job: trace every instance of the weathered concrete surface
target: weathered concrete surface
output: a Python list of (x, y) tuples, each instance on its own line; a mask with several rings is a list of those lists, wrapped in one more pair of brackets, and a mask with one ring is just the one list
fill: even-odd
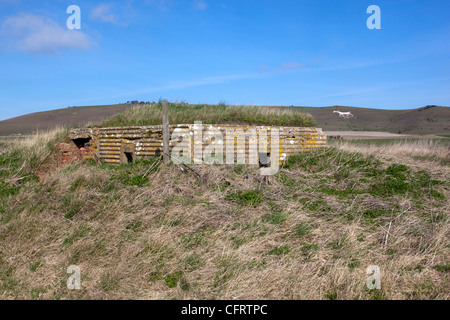
[[(171, 152), (175, 146), (189, 150), (190, 158), (195, 161), (193, 151), (197, 148), (215, 148), (216, 152), (226, 155), (226, 139), (233, 139), (235, 154), (240, 155), (244, 154), (247, 161), (250, 152), (261, 152), (261, 147), (267, 148), (267, 153), (271, 153), (272, 134), (277, 132), (279, 136), (279, 159), (281, 163), (291, 155), (314, 148), (325, 146), (327, 142), (327, 138), (322, 129), (305, 127), (284, 127), (237, 125), (219, 125), (195, 124), (191, 125), (181, 124), (170, 126), (171, 139), (169, 143), (169, 148)], [(88, 128), (71, 130), (69, 136), (79, 148), (83, 148), (85, 153), (96, 154), (98, 158), (108, 163), (125, 163), (133, 159), (163, 155), (163, 141), (162, 126), (147, 126), (145, 127)]]

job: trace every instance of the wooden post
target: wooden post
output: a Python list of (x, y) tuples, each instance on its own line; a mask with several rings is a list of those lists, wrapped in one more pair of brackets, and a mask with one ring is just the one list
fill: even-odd
[(162, 107), (163, 117), (163, 150), (164, 154), (163, 156), (164, 162), (169, 162), (169, 156), (166, 155), (169, 154), (169, 134), (170, 136), (169, 127), (168, 104), (168, 100), (164, 100), (163, 103)]

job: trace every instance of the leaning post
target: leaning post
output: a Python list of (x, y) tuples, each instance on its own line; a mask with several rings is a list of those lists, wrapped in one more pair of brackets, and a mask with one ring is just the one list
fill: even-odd
[(163, 150), (164, 154), (163, 156), (164, 162), (169, 162), (169, 158), (168, 153), (169, 155), (169, 134), (170, 136), (169, 127), (168, 104), (168, 99), (164, 100), (162, 104), (163, 122)]

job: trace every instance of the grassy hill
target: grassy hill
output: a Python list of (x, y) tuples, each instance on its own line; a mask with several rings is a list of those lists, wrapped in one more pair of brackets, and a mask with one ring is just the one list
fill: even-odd
[[(172, 123), (191, 123), (197, 120), (207, 123), (238, 123), (310, 126), (315, 124), (327, 131), (346, 131), (350, 130), (367, 131), (382, 131), (394, 133), (421, 134), (450, 135), (450, 108), (437, 106), (408, 110), (386, 110), (336, 106), (319, 108), (305, 107), (265, 107), (213, 105), (202, 105), (170, 104), (170, 117)], [(0, 136), (5, 136), (13, 134), (27, 134), (38, 130), (48, 129), (58, 126), (84, 126), (90, 124), (99, 123), (103, 126), (152, 125), (161, 123), (161, 108), (159, 104), (136, 106), (127, 104), (121, 105), (68, 108), (26, 115), (12, 119), (0, 121)], [(349, 119), (343, 119), (333, 112), (334, 110), (345, 111), (351, 111), (356, 117)]]
[[(310, 113), (316, 120), (319, 126), (328, 131), (347, 131), (351, 130), (362, 131), (379, 131), (395, 133), (412, 134), (432, 134), (441, 135), (450, 134), (450, 107), (444, 107), (436, 106), (407, 110), (386, 110), (362, 108), (334, 106), (334, 107), (315, 108), (301, 107), (298, 110)], [(346, 119), (341, 118), (336, 114), (332, 112), (336, 110), (346, 112), (350, 111), (354, 116), (354, 118)]]
[[(448, 148), (423, 142), (403, 142), (381, 146), (366, 146), (344, 143), (291, 157), (275, 176), (261, 177), (257, 167), (240, 165), (199, 165), (194, 168), (206, 179), (202, 185), (196, 175), (173, 164), (163, 164), (156, 158), (119, 166), (99, 165), (94, 162), (77, 162), (64, 167), (56, 167), (58, 157), (53, 148), (54, 143), (64, 139), (64, 132), (56, 131), (18, 140), (0, 140), (0, 299), (447, 299), (450, 282), (449, 214), (450, 176)], [(366, 268), (376, 264), (381, 270), (381, 290), (368, 290)], [(81, 290), (67, 290), (67, 267), (75, 265), (81, 269)], [(38, 180), (37, 172), (47, 172), (42, 182)]]
[(114, 114), (122, 112), (131, 107), (129, 104), (119, 104), (117, 105), (94, 106), (80, 107), (73, 107), (49, 111), (34, 113), (17, 117), (11, 119), (0, 121), (0, 136), (6, 136), (16, 134), (29, 134), (38, 130), (45, 131), (57, 127), (61, 127), (84, 126), (93, 123), (97, 123), (106, 119)]
[[(310, 114), (300, 111), (296, 108), (241, 106), (228, 106), (224, 104), (214, 105), (191, 105), (168, 103), (170, 123), (194, 123), (194, 121), (201, 121), (206, 124), (234, 124), (269, 125), (292, 126), (304, 126), (308, 127), (317, 125), (314, 119)], [(162, 103), (157, 104), (134, 107), (113, 116), (97, 125), (101, 127), (128, 126), (162, 125)]]

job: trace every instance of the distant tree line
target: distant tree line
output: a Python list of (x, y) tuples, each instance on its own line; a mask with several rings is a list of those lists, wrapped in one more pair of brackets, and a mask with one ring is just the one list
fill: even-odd
[(146, 101), (140, 101), (140, 102), (136, 100), (134, 101), (127, 101), (127, 104), (136, 104), (147, 105), (154, 104), (157, 102), (153, 101), (154, 102)]

